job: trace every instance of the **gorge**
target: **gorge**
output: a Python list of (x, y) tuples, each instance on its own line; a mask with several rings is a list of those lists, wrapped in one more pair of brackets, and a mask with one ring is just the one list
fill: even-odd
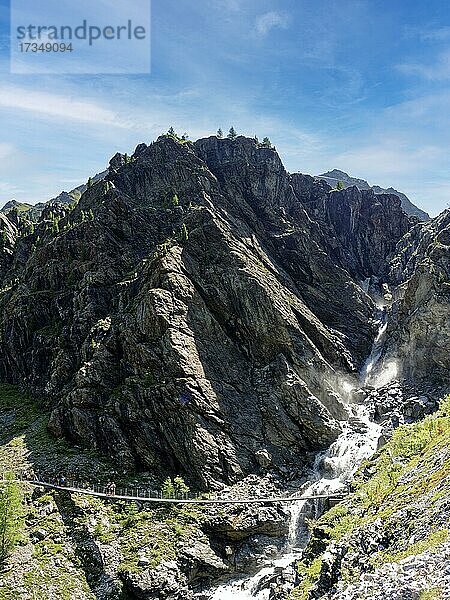
[[(115, 154), (106, 172), (90, 180), (71, 204), (52, 201), (37, 215), (12, 209), (0, 214), (0, 379), (3, 388), (0, 421), (2, 471), (24, 468), (51, 478), (63, 472), (83, 480), (128, 482), (160, 488), (167, 477), (181, 476), (193, 490), (223, 497), (316, 494), (344, 489), (348, 497), (330, 511), (319, 501), (297, 501), (291, 506), (263, 504), (192, 509), (149, 508), (28, 489), (24, 541), (9, 558), (11, 568), (1, 577), (0, 598), (33, 598), (31, 589), (45, 589), (48, 598), (211, 600), (342, 598), (366, 572), (372, 575), (385, 566), (367, 559), (403, 542), (410, 548), (422, 540), (408, 513), (429, 494), (436, 506), (417, 519), (425, 538), (445, 530), (450, 513), (446, 483), (448, 460), (446, 396), (449, 392), (450, 210), (424, 223), (403, 212), (399, 196), (350, 187), (339, 190), (309, 175), (286, 172), (276, 151), (249, 138), (223, 139), (213, 136), (192, 142), (167, 133), (149, 145), (140, 143), (132, 154)], [(407, 500), (424, 456), (429, 458), (430, 488)], [(394, 510), (388, 503), (401, 486), (406, 505)], [(406, 451), (401, 436), (422, 440)], [(425, 580), (419, 592), (442, 584), (438, 577), (430, 584)], [(433, 529), (439, 508), (443, 527)], [(439, 538), (445, 555), (449, 541)]]

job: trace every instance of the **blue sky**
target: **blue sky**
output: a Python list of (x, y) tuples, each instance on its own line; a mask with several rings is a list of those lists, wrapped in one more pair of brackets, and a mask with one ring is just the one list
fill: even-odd
[(335, 167), (377, 184), (396, 187), (433, 215), (444, 209), (450, 202), (449, 142), (450, 138), (450, 3), (445, 0), (276, 0), (152, 0), (152, 68), (151, 75), (14, 75), (9, 72), (9, 12), (6, 0), (0, 0), (0, 204), (12, 198), (30, 202), (45, 200), (86, 180), (89, 175), (104, 169), (115, 151), (130, 152), (141, 141), (149, 142), (171, 125), (194, 138), (234, 126), (239, 133), (271, 137), (288, 170), (316, 174)]

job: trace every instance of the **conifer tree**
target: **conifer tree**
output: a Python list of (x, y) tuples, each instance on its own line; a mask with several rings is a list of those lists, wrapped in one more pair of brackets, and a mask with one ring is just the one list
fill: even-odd
[(173, 485), (175, 496), (179, 498), (186, 494), (190, 491), (189, 487), (186, 485), (182, 477), (178, 476), (176, 476), (173, 481)]
[(164, 482), (161, 489), (163, 498), (170, 498), (174, 497), (174, 486), (171, 478), (169, 476)]
[(236, 139), (237, 135), (235, 130), (233, 126), (232, 126), (229, 131), (228, 136), (229, 139), (234, 140)]

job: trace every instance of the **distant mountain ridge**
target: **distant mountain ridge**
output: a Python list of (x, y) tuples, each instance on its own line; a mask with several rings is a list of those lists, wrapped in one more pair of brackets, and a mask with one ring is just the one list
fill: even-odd
[[(78, 201), (81, 196), (87, 189), (87, 184), (82, 184), (68, 192), (62, 191), (59, 195), (52, 199), (47, 202), (47, 204), (58, 202), (64, 204), (71, 204)], [(97, 174), (91, 178), (92, 183), (95, 183), (105, 178), (108, 173), (108, 169)]]
[[(58, 203), (66, 205), (70, 205), (76, 203), (87, 188), (87, 182), (86, 184), (82, 184), (71, 190), (69, 192), (63, 191), (57, 196), (45, 202), (40, 202), (34, 205), (23, 202), (19, 202), (13, 199), (7, 202), (0, 210), (1, 213), (8, 214), (12, 209), (16, 209), (20, 213), (28, 213), (28, 217), (33, 221), (38, 221), (43, 211), (46, 206)], [(108, 172), (107, 169), (91, 178), (92, 183), (95, 183), (105, 178)]]
[(316, 179), (320, 179), (335, 187), (339, 181), (343, 183), (345, 188), (355, 186), (362, 190), (367, 190), (371, 189), (377, 194), (396, 194), (400, 199), (403, 210), (409, 215), (418, 217), (420, 221), (429, 221), (430, 217), (427, 213), (413, 204), (405, 194), (391, 187), (387, 188), (383, 188), (377, 185), (371, 186), (366, 180), (350, 176), (349, 174), (337, 169), (332, 170), (316, 176)]
[(13, 199), (9, 201), (2, 207), (1, 211), (6, 214), (8, 212), (13, 209), (17, 209), (18, 212), (25, 212), (29, 210), (29, 209), (33, 206), (27, 203), (23, 203), (19, 202), (14, 199)]

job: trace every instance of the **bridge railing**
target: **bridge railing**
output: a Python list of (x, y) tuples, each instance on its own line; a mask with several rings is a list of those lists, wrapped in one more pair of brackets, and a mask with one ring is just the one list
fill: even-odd
[[(98, 494), (112, 496), (121, 496), (139, 499), (163, 499), (186, 500), (193, 500), (208, 499), (210, 493), (189, 491), (185, 492), (171, 492), (169, 493), (143, 486), (134, 486), (131, 484), (114, 485), (113, 489), (105, 483), (74, 479), (65, 477), (47, 477), (25, 471), (14, 472), (15, 478), (20, 481), (27, 482), (31, 484), (39, 484), (53, 487), (61, 489), (76, 490)], [(5, 481), (8, 474), (1, 472), (1, 479)]]
[[(63, 491), (110, 498), (118, 500), (170, 503), (235, 504), (268, 503), (277, 503), (315, 500), (320, 501), (324, 499), (327, 509), (339, 502), (347, 495), (344, 491), (331, 494), (320, 494), (308, 496), (302, 494), (297, 495), (274, 497), (258, 497), (254, 496), (245, 498), (227, 497), (218, 497), (208, 493), (188, 492), (166, 494), (159, 490), (154, 490), (140, 486), (119, 486), (112, 489), (103, 483), (93, 483), (84, 481), (68, 480), (64, 478), (64, 483), (60, 480), (44, 481), (36, 476), (30, 477), (30, 473), (22, 472), (14, 475), (19, 480), (36, 486), (40, 486)], [(11, 481), (10, 475), (2, 474), (2, 480)]]

